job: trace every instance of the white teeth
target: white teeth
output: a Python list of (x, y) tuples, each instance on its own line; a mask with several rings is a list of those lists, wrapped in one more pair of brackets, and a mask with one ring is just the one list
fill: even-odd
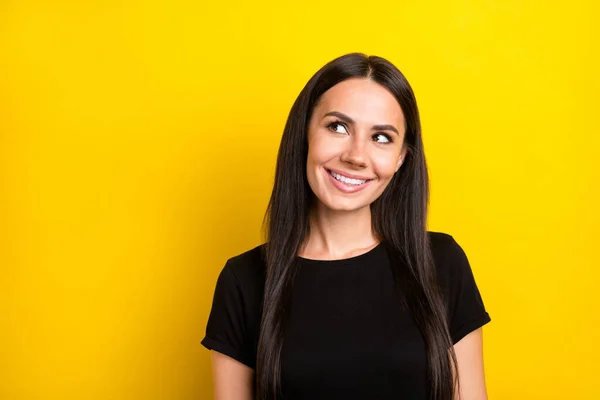
[(339, 181), (341, 181), (348, 184), (355, 185), (359, 185), (364, 183), (368, 180), (363, 180), (348, 178), (338, 174), (332, 171), (329, 171), (332, 176)]

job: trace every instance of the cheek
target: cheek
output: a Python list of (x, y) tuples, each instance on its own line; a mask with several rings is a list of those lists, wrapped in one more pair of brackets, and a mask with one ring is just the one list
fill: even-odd
[(373, 166), (375, 172), (381, 179), (391, 178), (395, 172), (397, 164), (397, 157), (391, 154), (387, 153), (388, 154), (381, 154), (377, 157), (375, 159)]
[(340, 153), (340, 141), (334, 140), (326, 135), (320, 135), (316, 134), (310, 139), (308, 145), (308, 165), (318, 166), (321, 164), (325, 163), (334, 158)]

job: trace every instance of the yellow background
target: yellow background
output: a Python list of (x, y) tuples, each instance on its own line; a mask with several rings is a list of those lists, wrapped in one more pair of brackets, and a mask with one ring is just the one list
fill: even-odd
[(209, 399), (211, 395), (210, 353), (200, 345), (217, 276), (227, 258), (260, 244), (260, 225), (272, 183), (276, 152), (290, 106), (312, 73), (333, 58), (353, 50), (384, 56), (397, 65), (413, 85), (420, 106), (432, 188), (429, 229), (451, 233), (466, 251), (493, 321), (483, 329), (488, 390), (491, 399), (599, 399), (598, 367), (600, 196), (600, 79), (598, 9), (595, 1), (335, 1), (273, 2), (131, 1), (15, 1), (0, 2), (0, 399)]

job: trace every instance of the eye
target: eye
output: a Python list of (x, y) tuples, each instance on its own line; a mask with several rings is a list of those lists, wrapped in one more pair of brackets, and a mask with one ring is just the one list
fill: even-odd
[[(335, 122), (330, 123), (327, 127), (335, 132), (340, 133), (347, 133), (345, 125), (343, 124), (339, 121), (333, 121)], [(337, 126), (335, 125), (340, 126), (344, 129), (344, 132), (340, 132), (335, 129), (332, 129), (332, 127)]]
[(373, 136), (374, 137), (376, 142), (381, 143), (389, 143), (393, 142), (393, 140), (389, 135), (382, 133), (378, 133)]

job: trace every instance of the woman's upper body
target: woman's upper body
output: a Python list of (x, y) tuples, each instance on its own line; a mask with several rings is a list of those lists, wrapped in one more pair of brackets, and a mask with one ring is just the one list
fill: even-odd
[(259, 400), (272, 400), (280, 388), (284, 399), (420, 399), (451, 400), (456, 392), (457, 368), (462, 400), (485, 400), (480, 326), (489, 321), (465, 254), (450, 235), (425, 231), (429, 196), (428, 177), (416, 99), (407, 80), (395, 66), (381, 57), (352, 53), (334, 59), (312, 76), (291, 108), (279, 148), (273, 188), (267, 211), (267, 243), (230, 259), (218, 279), (204, 345), (213, 350), (215, 397), (222, 400), (238, 400), (254, 398), (253, 387)]
[[(299, 257), (301, 268), (294, 285), (282, 356), (282, 398), (286, 400), (303, 399), (426, 399), (428, 394), (425, 345), (421, 334), (395, 285), (388, 254), (383, 242), (366, 252), (349, 258), (333, 260), (317, 260)], [(203, 345), (219, 353), (216, 357), (231, 368), (229, 372), (214, 375), (225, 379), (222, 390), (237, 391), (237, 395), (222, 395), (222, 399), (251, 399), (265, 276), (265, 263), (262, 256), (262, 245), (228, 260), (218, 279)], [(459, 371), (465, 368), (461, 382), (464, 399), (485, 399), (482, 369), (480, 327), (490, 321), (476, 284), (466, 255), (452, 236), (437, 232), (428, 232), (441, 289), (448, 308), (449, 327), (455, 351), (465, 344), (465, 352), (457, 351)], [(241, 374), (240, 379), (231, 378), (236, 371)], [(246, 382), (235, 387), (236, 382)], [(469, 396), (469, 390), (477, 395)]]

